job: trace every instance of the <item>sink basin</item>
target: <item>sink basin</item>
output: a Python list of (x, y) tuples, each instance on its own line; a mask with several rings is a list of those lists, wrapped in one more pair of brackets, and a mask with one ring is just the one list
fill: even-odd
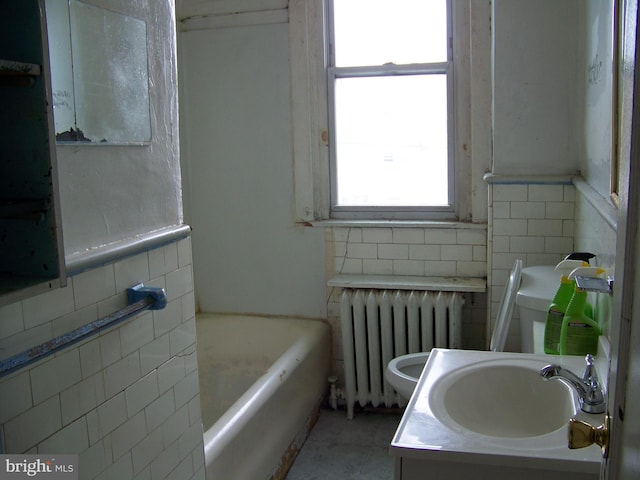
[(433, 413), (451, 428), (469, 431), (492, 437), (519, 438), (542, 436), (560, 429), (566, 429), (568, 419), (577, 413), (578, 405), (571, 389), (561, 381), (545, 381), (539, 376), (540, 362), (530, 360), (509, 358), (481, 362), (455, 370), (435, 382), (430, 390), (429, 400)]
[(433, 478), (461, 479), (474, 478), (508, 479), (517, 478), (543, 478), (547, 480), (598, 479), (602, 454), (597, 444), (581, 449), (568, 449), (567, 444), (567, 426), (569, 419), (575, 416), (593, 425), (601, 425), (604, 415), (593, 415), (579, 411), (578, 399), (571, 388), (559, 380), (544, 381), (538, 371), (548, 364), (555, 363), (578, 374), (584, 372), (585, 360), (578, 356), (557, 356), (520, 353), (435, 349), (431, 352), (391, 444), (390, 451), (403, 472), (418, 472), (421, 478), (427, 470)]

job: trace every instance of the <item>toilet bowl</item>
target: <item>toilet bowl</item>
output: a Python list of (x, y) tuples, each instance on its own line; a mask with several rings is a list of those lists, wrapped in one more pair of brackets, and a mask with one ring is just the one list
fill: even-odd
[[(505, 288), (490, 345), (490, 351), (503, 351), (515, 303), (520, 317), (521, 335), (521, 351), (528, 353), (543, 353), (544, 326), (547, 310), (560, 280), (560, 273), (554, 270), (553, 266), (530, 267), (522, 269), (522, 261), (516, 261)], [(407, 400), (411, 397), (421, 373), (429, 356), (429, 352), (420, 352), (400, 356), (391, 360), (385, 370), (385, 378), (401, 397)]]

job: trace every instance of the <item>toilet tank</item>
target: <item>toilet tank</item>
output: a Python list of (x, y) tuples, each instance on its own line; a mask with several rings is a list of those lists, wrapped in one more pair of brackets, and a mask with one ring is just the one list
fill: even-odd
[(521, 284), (516, 296), (516, 303), (519, 313), (521, 332), (521, 346), (522, 352), (531, 353), (544, 353), (544, 331), (547, 311), (560, 283), (561, 272), (554, 270), (555, 266), (534, 266), (523, 268), (521, 276)]

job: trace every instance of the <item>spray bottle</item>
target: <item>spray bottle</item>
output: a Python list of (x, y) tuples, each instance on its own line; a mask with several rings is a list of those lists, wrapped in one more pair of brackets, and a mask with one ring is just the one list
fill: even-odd
[[(565, 313), (562, 323), (559, 345), (559, 353), (562, 355), (585, 355), (589, 353), (595, 355), (597, 352), (598, 338), (602, 332), (599, 323), (585, 313), (585, 306), (587, 303), (587, 292), (574, 285), (574, 293)], [(574, 280), (576, 276), (589, 277), (599, 277), (605, 272), (604, 269), (596, 267), (583, 267), (574, 269), (568, 276), (569, 280)]]
[[(589, 259), (596, 256), (590, 253), (581, 253), (577, 252), (569, 255), (554, 268), (562, 273), (560, 281), (560, 285), (553, 298), (548, 310), (545, 324), (544, 343), (544, 352), (547, 354), (560, 354), (559, 346), (561, 329), (566, 310), (574, 294), (575, 286), (575, 280), (569, 277), (569, 273), (578, 267), (589, 267)], [(593, 318), (593, 309), (590, 303), (586, 302), (584, 306), (586, 315)]]

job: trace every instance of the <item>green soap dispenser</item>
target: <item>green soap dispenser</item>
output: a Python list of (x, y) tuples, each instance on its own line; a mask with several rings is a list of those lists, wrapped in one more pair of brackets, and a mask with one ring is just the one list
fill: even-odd
[[(565, 313), (562, 323), (559, 344), (559, 353), (562, 355), (585, 355), (589, 353), (595, 355), (597, 352), (598, 338), (601, 334), (601, 329), (598, 323), (584, 312), (587, 304), (587, 292), (577, 287), (577, 284), (574, 288), (574, 293)], [(578, 268), (571, 272), (568, 278), (572, 280), (577, 276), (581, 276), (598, 277), (604, 273), (603, 269), (595, 267), (589, 267), (587, 268)]]
[[(575, 286), (575, 281), (567, 276), (576, 268), (589, 266), (588, 260), (571, 259), (569, 255), (555, 267), (555, 270), (565, 272), (561, 275), (560, 284), (556, 292), (548, 309), (545, 325), (544, 338), (544, 352), (547, 354), (560, 354), (559, 344), (561, 330), (565, 313), (574, 294)], [(585, 314), (593, 318), (593, 310), (591, 304), (586, 302), (584, 307), (585, 309)]]

